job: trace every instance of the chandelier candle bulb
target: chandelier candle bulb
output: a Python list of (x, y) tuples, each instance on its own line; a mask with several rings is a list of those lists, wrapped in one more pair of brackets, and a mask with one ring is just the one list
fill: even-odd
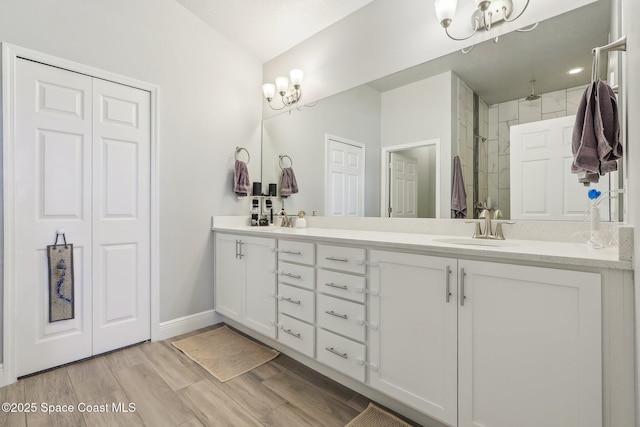
[(291, 84), (295, 87), (293, 88), (297, 89), (300, 87), (303, 80), (304, 72), (300, 69), (292, 69), (290, 72), (290, 76)]
[(266, 83), (264, 84), (263, 85), (263, 93), (265, 97), (268, 101), (272, 100), (275, 94), (276, 86), (272, 83)]
[(279, 76), (281, 77), (277, 77), (275, 81), (278, 92), (283, 96), (286, 94), (288, 87), (288, 78), (283, 76)]

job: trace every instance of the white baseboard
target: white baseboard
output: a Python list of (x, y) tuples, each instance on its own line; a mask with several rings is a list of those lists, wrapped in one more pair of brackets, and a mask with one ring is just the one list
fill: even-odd
[(213, 309), (206, 311), (160, 323), (159, 327), (157, 340), (162, 340), (186, 333), (202, 328), (210, 326), (219, 323), (223, 322), (223, 317)]
[[(10, 383), (11, 382), (7, 381), (6, 374), (4, 368), (4, 364), (0, 363), (0, 387), (3, 387), (9, 385)], [(16, 380), (14, 379), (12, 382), (13, 382)]]

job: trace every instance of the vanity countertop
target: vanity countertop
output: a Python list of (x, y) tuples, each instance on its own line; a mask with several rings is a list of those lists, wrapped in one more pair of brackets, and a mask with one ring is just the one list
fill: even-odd
[(614, 247), (595, 249), (583, 243), (575, 243), (509, 239), (505, 240), (495, 240), (473, 239), (469, 237), (386, 231), (375, 231), (322, 228), (300, 228), (233, 226), (214, 226), (212, 231), (229, 232), (246, 235), (268, 237), (279, 239), (302, 240), (310, 239), (317, 242), (356, 245), (364, 245), (373, 249), (389, 249), (425, 251), (444, 256), (461, 257), (479, 257), (501, 261), (522, 261), (535, 263), (556, 264), (564, 266), (579, 266), (628, 270), (632, 270), (632, 262), (619, 260), (618, 249)]

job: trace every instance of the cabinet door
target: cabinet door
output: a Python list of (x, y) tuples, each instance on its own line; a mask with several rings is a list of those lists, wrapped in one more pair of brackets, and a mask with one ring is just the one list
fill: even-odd
[(276, 263), (275, 240), (262, 238), (250, 238), (243, 238), (242, 252), (245, 256), (246, 270), (245, 299), (245, 309), (243, 323), (247, 326), (271, 338), (275, 338), (276, 324), (276, 278), (275, 269)]
[(460, 292), (464, 301), (459, 300), (459, 426), (496, 427), (590, 427), (602, 426), (601, 311), (601, 279), (599, 274), (492, 263), (468, 261), (459, 261)]
[(216, 311), (224, 316), (236, 321), (241, 322), (242, 316), (242, 285), (245, 279), (245, 271), (243, 268), (243, 258), (240, 254), (240, 236), (216, 233), (215, 242), (215, 303)]
[(370, 368), (369, 373), (370, 385), (431, 416), (452, 425), (456, 425), (457, 403), (457, 309), (455, 285), (456, 281), (456, 260), (393, 252), (371, 251), (370, 290)]

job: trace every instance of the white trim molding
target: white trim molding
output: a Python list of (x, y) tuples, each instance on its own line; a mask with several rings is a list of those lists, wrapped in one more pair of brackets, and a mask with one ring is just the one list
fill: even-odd
[(223, 322), (223, 316), (214, 310), (209, 310), (167, 321), (160, 323), (158, 333), (158, 340), (162, 340), (186, 333)]
[(151, 264), (150, 268), (151, 308), (151, 339), (155, 341), (160, 340), (159, 257), (159, 87), (155, 85), (68, 60), (2, 42), (2, 126), (3, 164), (4, 264), (3, 282), (4, 286), (3, 325), (2, 337), (3, 341), (3, 369), (0, 373), (0, 386), (10, 384), (16, 381), (16, 326), (15, 239), (15, 197), (14, 166), (11, 160), (14, 156), (15, 134), (15, 123), (14, 123), (16, 64), (18, 58), (22, 58), (144, 90), (150, 93), (151, 147), (151, 180), (150, 197), (151, 209), (150, 226)]

